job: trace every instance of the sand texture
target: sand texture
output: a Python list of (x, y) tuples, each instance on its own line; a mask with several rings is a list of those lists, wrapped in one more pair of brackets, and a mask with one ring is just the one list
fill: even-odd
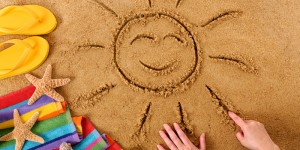
[[(90, 119), (100, 132), (108, 133), (119, 142), (124, 149), (140, 149), (151, 150), (156, 149), (156, 144), (163, 142), (159, 136), (158, 131), (162, 129), (162, 124), (178, 122), (191, 139), (197, 144), (199, 135), (203, 132), (207, 133), (207, 139), (208, 149), (219, 150), (235, 150), (244, 149), (235, 138), (235, 126), (226, 115), (226, 111), (233, 111), (248, 119), (254, 119), (264, 123), (272, 138), (282, 149), (295, 150), (300, 148), (300, 39), (300, 0), (257, 0), (253, 1), (235, 0), (101, 0), (1, 0), (0, 7), (15, 4), (38, 4), (48, 8), (54, 13), (58, 21), (58, 25), (55, 31), (42, 37), (47, 39), (51, 45), (49, 57), (43, 65), (30, 73), (41, 78), (47, 65), (52, 63), (53, 69), (52, 78), (71, 78), (71, 83), (56, 89), (69, 102), (73, 115), (85, 115)], [(23, 75), (0, 80), (0, 96), (17, 90), (30, 84)], [(1, 42), (11, 38), (23, 38), (27, 36), (0, 36)]]

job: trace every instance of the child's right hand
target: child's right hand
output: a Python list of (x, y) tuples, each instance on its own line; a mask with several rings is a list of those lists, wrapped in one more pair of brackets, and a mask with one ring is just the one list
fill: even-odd
[(279, 150), (279, 147), (272, 141), (265, 128), (263, 124), (259, 122), (252, 120), (244, 120), (232, 112), (229, 112), (228, 114), (233, 121), (239, 126), (240, 126), (241, 130), (236, 135), (237, 138), (243, 146), (251, 150)]

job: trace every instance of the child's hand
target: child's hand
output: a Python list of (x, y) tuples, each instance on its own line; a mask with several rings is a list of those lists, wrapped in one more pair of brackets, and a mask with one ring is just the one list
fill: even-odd
[[(159, 131), (160, 136), (161, 136), (167, 145), (171, 150), (206, 150), (205, 136), (204, 132), (203, 135), (202, 133), (199, 139), (200, 141), (200, 145), (198, 149), (193, 143), (192, 143), (181, 129), (177, 123), (174, 123), (174, 126), (176, 133), (172, 130), (170, 126), (166, 124), (163, 125), (168, 135), (168, 137), (164, 131)], [(157, 145), (157, 148), (160, 150), (165, 150), (161, 145)]]
[(259, 122), (252, 120), (244, 120), (232, 112), (230, 112), (228, 113), (230, 117), (241, 129), (236, 135), (237, 139), (239, 140), (242, 145), (251, 150), (279, 150), (279, 147), (272, 141), (265, 128), (263, 124)]

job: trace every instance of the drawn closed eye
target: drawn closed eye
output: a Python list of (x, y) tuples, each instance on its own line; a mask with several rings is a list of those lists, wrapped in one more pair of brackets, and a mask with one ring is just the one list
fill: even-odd
[(131, 45), (138, 40), (146, 39), (153, 40), (153, 41), (157, 39), (156, 38), (153, 34), (137, 34), (139, 35), (135, 36), (135, 38), (132, 38), (134, 39), (130, 42), (130, 46)]
[(185, 44), (186, 42), (186, 40), (181, 37), (180, 36), (180, 35), (173, 33), (169, 33), (171, 34), (167, 34), (166, 37), (165, 35), (163, 39), (170, 38), (174, 38), (174, 39), (182, 44)]

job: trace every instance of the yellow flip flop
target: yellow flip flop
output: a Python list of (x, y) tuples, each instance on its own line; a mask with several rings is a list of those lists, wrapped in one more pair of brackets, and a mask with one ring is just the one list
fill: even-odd
[(5, 46), (3, 45), (10, 43), (15, 45), (13, 45), (1, 51), (0, 52), (0, 79), (2, 79), (13, 76), (29, 72), (35, 69), (39, 66), (44, 62), (48, 55), (49, 50), (49, 46), (48, 42), (44, 38), (36, 36), (32, 36), (34, 37), (30, 37), (23, 40), (15, 39), (9, 40), (5, 42), (0, 44), (0, 47)]
[(51, 32), (56, 28), (57, 22), (55, 16), (47, 9), (41, 6), (35, 5), (25, 5), (21, 6), (8, 6), (0, 10), (0, 35), (9, 35), (13, 34), (28, 35), (40, 35), (47, 34)]

